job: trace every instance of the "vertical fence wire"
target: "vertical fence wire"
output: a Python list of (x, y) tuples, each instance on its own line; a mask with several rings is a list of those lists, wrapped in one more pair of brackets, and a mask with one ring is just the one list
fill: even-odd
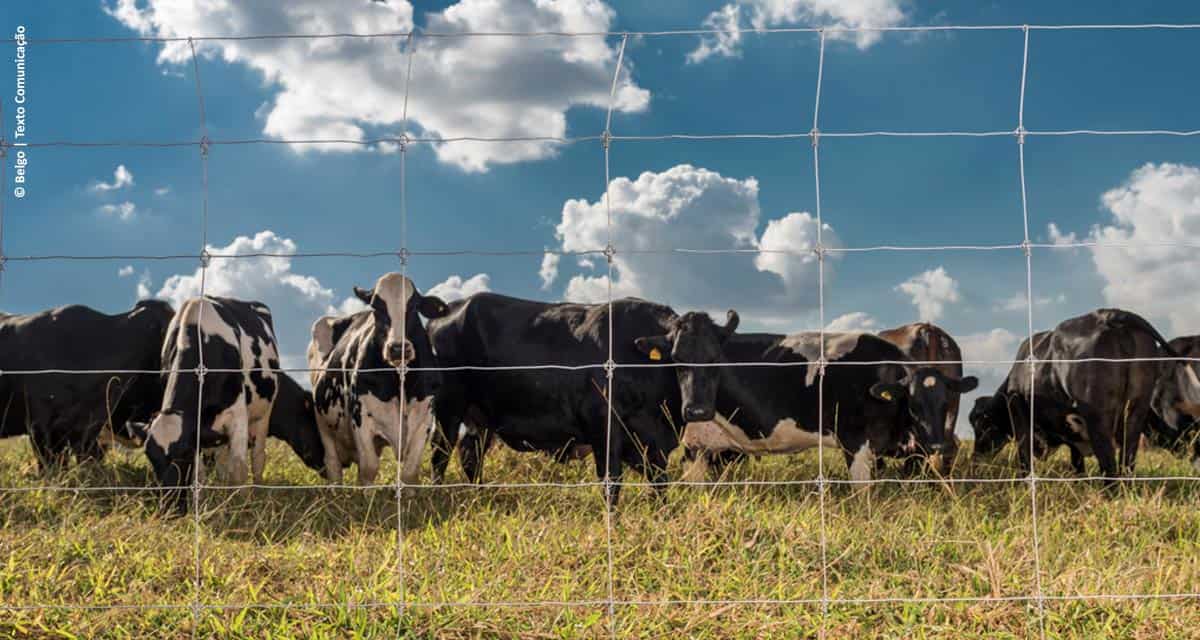
[(613, 524), (614, 498), (619, 495), (620, 483), (613, 484), (611, 473), (614, 376), (615, 368), (613, 342), (614, 338), (613, 287), (615, 249), (613, 245), (613, 224), (610, 185), (610, 161), (612, 113), (628, 36), (623, 34), (619, 47), (611, 86), (604, 131), (601, 142), (603, 147), (605, 182), (603, 195), (606, 209), (606, 228), (607, 242), (604, 253), (607, 263), (607, 320), (607, 359), (604, 365), (606, 380), (606, 392), (605, 397), (606, 409), (603, 494), (606, 532), (607, 570), (607, 608), (609, 638), (616, 639), (616, 625), (614, 573)]
[[(397, 623), (397, 638), (404, 637), (407, 592), (404, 554), (403, 467), (402, 453), (404, 452), (405, 434), (406, 423), (406, 386), (408, 371), (408, 362), (403, 358), (399, 370), (399, 404), (400, 424), (398, 441), (394, 443), (396, 463), (395, 496), (397, 512), (396, 519), (396, 557), (398, 588)], [(401, 243), (399, 254), (404, 286), (408, 286), (408, 263), (409, 259), (408, 240), (407, 178), (408, 124), (408, 111), (414, 51), (416, 45), (415, 32), (409, 34), (406, 43), (407, 66), (402, 111), (399, 148), (400, 171), (399, 182), (400, 190), (399, 199), (401, 234)], [(407, 305), (401, 316), (401, 335), (407, 341)], [(417, 291), (414, 284), (413, 295)]]
[(1031, 540), (1034, 557), (1034, 600), (1038, 621), (1039, 635), (1042, 640), (1046, 638), (1046, 621), (1044, 595), (1041, 574), (1037, 485), (1038, 481), (1034, 454), (1035, 410), (1034, 384), (1036, 379), (1036, 358), (1034, 349), (1032, 264), (1025, 165), (1025, 144), (1024, 111), (1027, 82), (1029, 47), (1029, 29), (1027, 25), (1023, 28), (1023, 45), (1017, 133), (1020, 191), (1023, 222), (1023, 240), (1022, 245), (1025, 261), (1027, 302), (1026, 313), (1029, 350), (1027, 364), (1030, 379), (1028, 455), (1029, 459), (1029, 472), (1028, 477), (1031, 506)]
[(825, 52), (826, 35), (824, 29), (818, 32), (818, 65), (812, 125), (810, 135), (813, 158), (814, 180), (814, 208), (816, 219), (816, 242), (814, 248), (818, 263), (818, 318), (819, 322), (818, 389), (818, 414), (817, 429), (818, 473), (817, 480), (819, 513), (819, 533), (821, 576), (821, 612), (818, 638), (825, 638), (829, 606), (826, 495), (827, 488), (824, 463), (824, 399), (826, 354), (825, 345), (824, 273), (825, 253), (822, 238), (822, 219), (819, 162), (819, 114)]
[[(203, 321), (204, 310), (207, 305), (206, 296), (206, 274), (209, 262), (207, 246), (208, 208), (208, 142), (205, 107), (196, 48), (193, 40), (189, 38), (188, 43), (190, 49), (197, 99), (201, 141), (199, 147), (201, 158), (201, 234), (200, 275), (200, 302), (196, 318), (198, 365), (196, 370), (198, 394), (192, 472), (191, 476), (192, 494), (194, 573), (192, 613), (193, 617), (192, 637), (198, 637), (203, 603), (202, 598), (201, 523), (200, 509), (201, 489), (200, 477), (202, 460), (201, 451), (201, 431), (203, 423), (203, 388), (205, 376)], [(180, 318), (180, 331), (186, 331), (185, 318)]]

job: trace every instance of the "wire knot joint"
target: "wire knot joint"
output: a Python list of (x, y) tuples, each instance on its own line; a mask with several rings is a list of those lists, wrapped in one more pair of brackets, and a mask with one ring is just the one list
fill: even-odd
[(616, 253), (616, 249), (613, 245), (609, 244), (604, 248), (603, 253), (607, 262), (610, 264), (613, 262), (614, 257)]
[(606, 129), (602, 134), (600, 139), (602, 147), (606, 151), (610, 149), (611, 144), (612, 140), (612, 136), (610, 131)]
[(1019, 145), (1023, 145), (1025, 142), (1026, 136), (1028, 132), (1023, 126), (1024, 125), (1020, 125), (1014, 130), (1014, 134), (1016, 137)]
[(603, 366), (606, 376), (611, 383), (614, 372), (616, 368), (616, 363), (610, 358), (606, 360)]
[(819, 141), (821, 133), (819, 129), (814, 127), (810, 130), (809, 135), (812, 147), (817, 148), (819, 145)]
[(200, 262), (202, 268), (206, 269), (210, 266), (212, 255), (207, 248), (203, 249), (200, 255)]
[(1031, 257), (1031, 252), (1032, 246), (1030, 242), (1026, 239), (1021, 241), (1020, 246), (1025, 257)]
[(201, 138), (199, 142), (199, 146), (202, 157), (208, 157), (211, 145), (211, 141), (206, 134)]
[(406, 267), (408, 264), (410, 253), (407, 247), (402, 247), (397, 254), (399, 260), (402, 267)]

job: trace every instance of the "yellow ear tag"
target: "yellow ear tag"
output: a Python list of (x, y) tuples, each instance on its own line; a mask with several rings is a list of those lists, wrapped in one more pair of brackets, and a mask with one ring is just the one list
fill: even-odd
[(660, 350), (656, 347), (651, 349), (648, 355), (649, 359), (654, 361), (658, 361), (662, 359), (662, 354)]
[(880, 392), (880, 396), (885, 400), (890, 401), (894, 398), (893, 397), (890, 391), (884, 391)]

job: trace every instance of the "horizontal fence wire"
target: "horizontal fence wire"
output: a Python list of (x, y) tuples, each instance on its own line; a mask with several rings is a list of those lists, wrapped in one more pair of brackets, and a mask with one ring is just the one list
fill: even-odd
[[(136, 260), (200, 260), (203, 272), (211, 259), (274, 258), (396, 258), (452, 256), (605, 256), (611, 267), (613, 256), (648, 254), (710, 255), (731, 254), (781, 254), (807, 257), (871, 252), (1024, 250), (1027, 259), (1029, 334), (1032, 338), (1032, 270), (1028, 258), (1031, 249), (1200, 249), (1200, 242), (1032, 242), (1028, 232), (1028, 208), (1024, 192), (1024, 146), (1026, 138), (1080, 136), (1200, 137), (1200, 129), (1097, 129), (1025, 130), (1022, 119), (1030, 31), (1145, 30), (1200, 30), (1200, 24), (1142, 23), (1138, 24), (947, 25), (856, 27), (791, 27), (638, 31), (500, 31), (444, 32), (417, 30), (369, 33), (269, 34), (234, 35), (79, 37), (28, 39), (30, 45), (125, 43), (189, 43), (194, 70), (197, 63), (196, 45), (213, 42), (332, 39), (392, 39), (412, 43), (415, 38), (514, 37), (586, 37), (621, 38), (622, 45), (631, 38), (744, 34), (817, 34), (823, 46), (828, 34), (996, 31), (1023, 32), (1025, 39), (1021, 92), (1021, 115), (1015, 130), (903, 131), (890, 130), (818, 131), (816, 111), (810, 131), (782, 132), (612, 134), (611, 115), (603, 133), (577, 136), (412, 136), (406, 135), (363, 138), (263, 138), (148, 140), (58, 140), (51, 138), (16, 144), (0, 136), (0, 157), (10, 149), (199, 148), (205, 161), (212, 147), (259, 145), (347, 145), (404, 151), (416, 145), (467, 143), (499, 144), (536, 142), (566, 145), (601, 142), (607, 155), (610, 145), (619, 142), (811, 140), (815, 154), (821, 138), (1015, 138), (1021, 146), (1022, 205), (1025, 218), (1024, 240), (1018, 243), (934, 245), (821, 246), (819, 235), (817, 246), (791, 249), (729, 248), (672, 248), (623, 250), (613, 246), (582, 251), (535, 249), (408, 249), (368, 252), (347, 251), (219, 254), (207, 251), (207, 240), (199, 254), (139, 255), (5, 255), (0, 243), (0, 270), (9, 262)], [(610, 635), (615, 635), (614, 607), (821, 605), (823, 634), (827, 607), (852, 605), (972, 603), (1034, 603), (1070, 601), (1200, 600), (1200, 592), (1105, 594), (1043, 592), (1040, 567), (1036, 567), (1037, 593), (993, 596), (912, 596), (841, 598), (828, 592), (825, 576), (828, 567), (822, 562), (823, 588), (820, 598), (770, 599), (624, 599), (613, 595), (612, 524), (608, 519), (608, 597), (601, 599), (522, 601), (457, 600), (440, 602), (409, 600), (403, 592), (403, 562), (398, 563), (402, 584), (401, 598), (384, 601), (205, 603), (201, 601), (199, 496), (204, 491), (271, 490), (311, 491), (315, 490), (396, 491), (398, 512), (400, 489), (440, 490), (607, 489), (613, 486), (701, 488), (783, 486), (815, 487), (822, 492), (821, 515), (825, 515), (824, 486), (923, 485), (1030, 484), (1035, 549), (1037, 545), (1037, 485), (1112, 482), (1108, 476), (1026, 476), (971, 478), (949, 477), (881, 478), (866, 480), (831, 478), (824, 475), (823, 447), (818, 454), (823, 468), (816, 479), (768, 480), (674, 480), (661, 483), (623, 481), (608, 475), (597, 481), (412, 484), (398, 478), (394, 484), (207, 484), (194, 479), (189, 487), (195, 500), (195, 599), (189, 604), (0, 604), (2, 611), (85, 610), (190, 610), (198, 628), (200, 612), (234, 610), (393, 609), (403, 616), (406, 607), (429, 609), (472, 607), (523, 608), (608, 607)], [(584, 364), (542, 364), (499, 366), (406, 367), (403, 373), (426, 372), (615, 371), (623, 368), (868, 366), (895, 364), (911, 366), (940, 365), (945, 361), (827, 361), (822, 356), (817, 362), (613, 363), (610, 342), (609, 361)], [(1200, 357), (1174, 357), (1046, 359), (1034, 356), (1022, 360), (962, 360), (963, 365), (992, 366), (1037, 365), (1076, 363), (1200, 362)], [(0, 487), (0, 493), (69, 492), (79, 494), (98, 492), (161, 493), (179, 488), (156, 486), (43, 486)], [(220, 369), (200, 367), (193, 374), (262, 372), (397, 373), (397, 369), (289, 368)], [(165, 374), (171, 370), (87, 370), (39, 369), (0, 371), (0, 376), (71, 374)], [(1200, 476), (1155, 476), (1125, 476), (1118, 480), (1126, 485), (1200, 481)], [(204, 132), (203, 96), (196, 75), (201, 127)], [(622, 66), (618, 57), (613, 84), (614, 92)], [(402, 531), (397, 531), (397, 552), (402, 554)], [(1045, 613), (1039, 613), (1041, 632), (1045, 637)], [(823, 326), (813, 330), (822, 336), (832, 332)], [(824, 316), (824, 284), (819, 305)], [(203, 230), (207, 233), (206, 201)], [(1010, 469), (998, 464), (983, 468)], [(402, 225), (408, 216), (402, 205)], [(818, 169), (815, 188), (821, 189)], [(820, 105), (818, 80), (816, 108)]]
[[(138, 141), (134, 140), (114, 141), (72, 141), (52, 140), (15, 143), (10, 141), (0, 142), (2, 146), (13, 148), (119, 148), (123, 147), (168, 148), (210, 146), (232, 146), (262, 144), (279, 145), (350, 145), (372, 147), (384, 144), (415, 146), (423, 144), (442, 144), (468, 142), (485, 143), (548, 142), (566, 144), (604, 141), (603, 134), (567, 137), (537, 136), (496, 137), (476, 136), (399, 138), (393, 137), (380, 137), (364, 139), (319, 138), (307, 139), (264, 138), (158, 141)], [(1200, 137), (1200, 130), (1138, 129), (1118, 130), (1076, 129), (1060, 130), (928, 131), (820, 131), (817, 135), (822, 138), (929, 138), (952, 137), (984, 138), (1025, 136), (1030, 137), (1101, 136), (1145, 136)], [(780, 133), (736, 133), (702, 134), (673, 133), (633, 135), (610, 135), (610, 142), (758, 140), (786, 140), (809, 139), (815, 136), (813, 131)]]
[[(789, 368), (814, 366), (843, 367), (892, 365), (909, 366), (934, 366), (947, 364), (946, 360), (896, 360), (883, 359), (855, 361), (828, 360), (823, 363), (815, 361), (761, 361), (694, 363), (664, 362), (597, 362), (582, 364), (472, 365), (450, 366), (406, 367), (407, 372), (514, 372), (548, 370), (567, 371), (602, 370), (610, 366), (615, 369), (742, 368), (748, 367)], [(1192, 356), (1168, 356), (1117, 358), (1094, 357), (1070, 359), (1051, 358), (990, 360), (964, 359), (953, 361), (964, 365), (987, 366), (1026, 364), (1038, 365), (1049, 364), (1078, 364), (1087, 363), (1124, 364), (1176, 362), (1200, 363), (1200, 355)], [(288, 372), (293, 373), (398, 373), (398, 368), (345, 368), (339, 367), (317, 368), (295, 367), (249, 367), (245, 368), (203, 368), (181, 369), (177, 371), (192, 374)], [(31, 370), (0, 370), (0, 375), (82, 375), (117, 374), (132, 375), (142, 374), (165, 375), (177, 370), (171, 369), (35, 369)], [(827, 335), (834, 335), (840, 332), (826, 331)], [(819, 331), (814, 329), (810, 333), (815, 334)]]

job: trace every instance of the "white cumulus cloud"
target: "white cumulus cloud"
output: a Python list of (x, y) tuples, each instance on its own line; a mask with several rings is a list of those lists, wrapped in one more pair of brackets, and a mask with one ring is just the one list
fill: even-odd
[[(620, 177), (611, 180), (612, 242), (614, 247), (612, 292), (615, 297), (633, 295), (692, 309), (737, 308), (745, 313), (792, 312), (810, 310), (816, 303), (817, 261), (811, 250), (816, 236), (816, 220), (806, 212), (793, 212), (768, 222), (761, 236), (756, 233), (762, 218), (758, 199), (759, 187), (756, 178), (729, 178), (711, 170), (684, 164), (659, 172), (644, 172), (635, 179)], [(609, 241), (605, 195), (594, 201), (575, 199), (565, 202), (556, 232), (562, 252), (601, 251)], [(607, 261), (588, 259), (575, 261), (581, 272), (569, 278), (564, 297), (575, 301), (600, 302), (610, 294)], [(666, 249), (746, 249), (744, 254), (673, 253)], [(821, 238), (828, 247), (840, 244), (834, 230), (826, 224)], [(790, 253), (753, 253), (760, 248)], [(828, 263), (825, 275), (832, 275)]]
[(1087, 248), (1096, 269), (1104, 282), (1102, 292), (1107, 304), (1127, 309), (1168, 323), (1172, 334), (1179, 335), (1200, 333), (1200, 284), (1194, 275), (1200, 271), (1200, 256), (1193, 247), (1166, 246), (1171, 243), (1200, 244), (1200, 167), (1174, 163), (1148, 163), (1134, 170), (1124, 183), (1103, 193), (1100, 204), (1112, 215), (1108, 223), (1091, 227), (1085, 239), (1094, 243), (1125, 246), (1093, 246)]
[(935, 269), (923, 272), (912, 277), (896, 286), (896, 290), (911, 296), (913, 306), (917, 307), (919, 318), (924, 321), (935, 322), (943, 317), (946, 305), (960, 300), (959, 286), (957, 281), (948, 274), (944, 267), (940, 266)]
[[(702, 36), (700, 45), (688, 55), (688, 62), (699, 62), (713, 56), (734, 57), (739, 55), (744, 28), (740, 21), (744, 12), (749, 18), (749, 29), (763, 29), (785, 25), (821, 26), (848, 29), (872, 27), (889, 27), (904, 24), (909, 18), (901, 0), (736, 0), (711, 13), (704, 21), (704, 26), (721, 32)], [(825, 34), (828, 40), (850, 40), (860, 49), (866, 49), (879, 40), (880, 31), (830, 31)]]
[[(418, 38), (412, 56), (412, 91), (408, 93), (408, 115), (413, 126), (429, 138), (567, 136), (567, 110), (580, 107), (607, 109), (618, 51), (604, 36), (518, 38), (478, 36)], [(378, 135), (396, 135), (403, 119), (409, 56), (406, 37), (357, 38), (217, 40), (196, 42), (200, 54), (257, 70), (273, 96), (260, 110), (265, 135), (282, 139), (338, 138), (359, 141)], [(414, 28), (414, 8), (408, 1), (326, 0), (180, 2), (176, 0), (116, 0), (104, 8), (108, 14), (140, 35), (183, 38), (194, 35), (220, 35), (408, 32)], [(611, 30), (617, 14), (601, 0), (461, 0), (440, 11), (425, 13), (424, 30), (439, 33), (530, 31), (603, 32)], [(468, 171), (486, 171), (490, 166), (552, 157), (558, 146), (550, 141), (524, 141), (501, 144), (441, 143), (434, 146), (438, 159)], [(616, 112), (639, 112), (649, 105), (650, 93), (633, 82), (628, 61), (622, 70), (613, 103)], [(163, 44), (159, 62), (180, 67), (190, 64), (191, 53), (186, 40)], [(361, 148), (356, 145), (316, 145), (321, 151), (344, 151)]]
[[(297, 243), (268, 229), (251, 236), (237, 236), (225, 246), (207, 246), (209, 253), (221, 255), (276, 254), (234, 258), (212, 257), (204, 275), (204, 293), (263, 302), (271, 309), (281, 354), (295, 361), (306, 351), (311, 323), (320, 315), (340, 311), (334, 305), (335, 293), (315, 277), (295, 272), (291, 255), (297, 252)], [(177, 309), (187, 299), (201, 295), (201, 271), (198, 267), (193, 272), (169, 275), (155, 291), (149, 273), (144, 273), (137, 288), (138, 298), (155, 297), (169, 301)]]
[(115, 168), (112, 182), (97, 181), (91, 186), (91, 190), (97, 192), (105, 192), (112, 191), (128, 187), (134, 184), (133, 174), (122, 163)]
[(128, 200), (117, 204), (106, 204), (101, 206), (99, 210), (102, 214), (115, 217), (124, 222), (131, 220), (134, 216), (136, 212), (136, 205)]
[(118, 273), (118, 277), (127, 277), (133, 274), (136, 271), (132, 265), (126, 265), (119, 268)]
[(841, 315), (835, 318), (828, 323), (825, 330), (831, 332), (876, 332), (880, 330), (879, 322), (875, 317), (865, 312), (858, 311)]
[(490, 291), (490, 276), (485, 273), (480, 273), (466, 279), (458, 275), (451, 275), (446, 280), (431, 287), (424, 294), (433, 295), (439, 297), (444, 301), (449, 302), (462, 299), (478, 293)]

